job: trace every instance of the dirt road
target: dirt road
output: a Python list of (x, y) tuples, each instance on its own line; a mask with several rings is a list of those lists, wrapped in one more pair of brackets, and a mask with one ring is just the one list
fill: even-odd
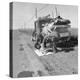
[(14, 36), (14, 41), (13, 39), (14, 44), (13, 45), (14, 49), (13, 52), (14, 50), (13, 55), (14, 53), (13, 58), (13, 65), (14, 63), (13, 67), (14, 67), (13, 69), (14, 77), (18, 77), (19, 73), (24, 71), (28, 71), (33, 72), (32, 75), (33, 76), (42, 76), (57, 75), (62, 75), (77, 74), (78, 72), (78, 49), (79, 48), (75, 47), (74, 51), (66, 52), (67, 53), (63, 52), (59, 52), (56, 54), (54, 53), (49, 55), (43, 56), (41, 56), (41, 57), (37, 55), (34, 51), (33, 44), (31, 41), (31, 36), (23, 33), (17, 33), (16, 31), (16, 33), (18, 37)]

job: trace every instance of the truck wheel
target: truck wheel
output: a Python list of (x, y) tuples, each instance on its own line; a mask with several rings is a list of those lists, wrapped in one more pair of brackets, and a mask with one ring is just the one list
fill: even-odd
[(41, 48), (40, 44), (36, 43), (35, 46), (36, 49), (40, 49)]

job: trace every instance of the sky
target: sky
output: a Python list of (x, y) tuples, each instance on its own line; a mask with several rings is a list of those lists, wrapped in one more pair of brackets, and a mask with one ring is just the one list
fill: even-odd
[(26, 28), (34, 28), (35, 13), (35, 8), (37, 8), (37, 17), (40, 17), (45, 16), (49, 14), (52, 16), (52, 11), (54, 15), (54, 17), (56, 17), (56, 13), (55, 8), (56, 6), (58, 13), (59, 11), (60, 16), (61, 16), (66, 19), (69, 19), (71, 22), (71, 27), (73, 28), (77, 28), (78, 26), (78, 7), (77, 6), (69, 5), (63, 5), (49, 4), (34, 3), (19, 2), (13, 2), (13, 29)]

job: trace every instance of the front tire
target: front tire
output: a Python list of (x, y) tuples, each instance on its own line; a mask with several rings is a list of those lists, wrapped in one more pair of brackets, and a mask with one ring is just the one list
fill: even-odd
[(40, 49), (41, 47), (39, 43), (36, 43), (35, 46), (36, 49)]

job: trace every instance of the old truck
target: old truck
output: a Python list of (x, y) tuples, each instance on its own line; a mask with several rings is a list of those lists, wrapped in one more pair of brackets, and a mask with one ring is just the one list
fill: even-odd
[(43, 50), (42, 51), (47, 53), (47, 52), (51, 51), (56, 53), (59, 49), (60, 50), (62, 49), (57, 46), (55, 45), (62, 42), (68, 41), (70, 38), (71, 32), (70, 34), (69, 28), (71, 27), (70, 22), (71, 24), (70, 20), (62, 18), (61, 16), (56, 16), (58, 17), (54, 18), (49, 15), (46, 16), (37, 18), (37, 19), (34, 23), (35, 28), (34, 29), (32, 36), (32, 40), (34, 43), (34, 47), (39, 50)]

